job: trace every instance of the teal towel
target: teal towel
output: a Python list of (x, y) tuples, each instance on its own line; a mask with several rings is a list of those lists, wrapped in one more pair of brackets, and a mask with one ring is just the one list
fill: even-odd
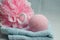
[(21, 29), (13, 28), (5, 27), (1, 27), (1, 32), (3, 32), (8, 35), (8, 39), (11, 40), (53, 40), (53, 38), (52, 33), (48, 30), (50, 29), (45, 30), (45, 31), (33, 32)]
[(21, 35), (8, 35), (9, 40), (54, 40), (52, 38), (46, 37), (33, 37)]

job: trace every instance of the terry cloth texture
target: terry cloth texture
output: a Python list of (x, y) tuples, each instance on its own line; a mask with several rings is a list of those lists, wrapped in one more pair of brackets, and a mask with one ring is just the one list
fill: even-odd
[(50, 32), (50, 28), (49, 28), (46, 30), (45, 31), (33, 32), (21, 29), (13, 28), (5, 27), (1, 27), (1, 32), (6, 33), (4, 34), (8, 35), (8, 39), (11, 40), (53, 40), (52, 32)]

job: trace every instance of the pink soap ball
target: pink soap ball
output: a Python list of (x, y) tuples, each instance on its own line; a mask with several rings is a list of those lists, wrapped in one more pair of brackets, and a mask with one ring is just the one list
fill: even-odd
[[(0, 4), (0, 18), (1, 22), (0, 23), (3, 23), (1, 24), (6, 25), (10, 27), (15, 27), (15, 26), (19, 28), (25, 25), (25, 27), (34, 13), (33, 9), (31, 7), (30, 1), (29, 3), (28, 0), (2, 0), (2, 2)], [(18, 22), (21, 21), (24, 21), (24, 17), (23, 16), (19, 16), (22, 14), (24, 14), (22, 13), (26, 14), (27, 18), (27, 22), (24, 22), (26, 23), (22, 25)], [(9, 17), (10, 17), (10, 18), (9, 19)], [(18, 20), (19, 18), (19, 21)], [(12, 20), (12, 21), (11, 22), (11, 20)]]
[(32, 16), (31, 20), (30, 18), (29, 26), (30, 26), (29, 30), (34, 32), (41, 31), (48, 29), (48, 20), (44, 15), (41, 14), (37, 15)]

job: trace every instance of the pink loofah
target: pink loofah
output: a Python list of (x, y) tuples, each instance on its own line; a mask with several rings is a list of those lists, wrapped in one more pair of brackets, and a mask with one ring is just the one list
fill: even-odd
[[(3, 25), (6, 25), (10, 27), (18, 27), (18, 28), (21, 28), (23, 26), (23, 24), (25, 25), (26, 23), (27, 22), (28, 25), (28, 22), (30, 20), (31, 17), (34, 13), (31, 7), (31, 5), (30, 2), (28, 2), (27, 0), (2, 0), (2, 2), (0, 3), (0, 20)], [(25, 20), (25, 23), (19, 23), (23, 21), (24, 22), (24, 20)], [(23, 16), (21, 16), (23, 13), (24, 17)], [(24, 19), (24, 18), (26, 18)], [(26, 20), (25, 19), (26, 19)], [(22, 25), (22, 26), (21, 26)]]
[(32, 18), (30, 19), (29, 26), (30, 26), (29, 30), (34, 32), (46, 30), (48, 27), (48, 20), (45, 16), (41, 15), (36, 15), (32, 16)]

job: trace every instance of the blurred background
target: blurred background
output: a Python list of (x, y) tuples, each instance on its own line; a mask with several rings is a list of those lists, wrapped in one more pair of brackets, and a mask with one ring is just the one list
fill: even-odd
[[(36, 14), (42, 14), (46, 16), (51, 23), (52, 24), (52, 28), (54, 35), (53, 33), (54, 39), (55, 40), (60, 40), (60, 0), (27, 0), (30, 1), (33, 9)], [(0, 40), (3, 39), (1, 40), (6, 40), (2, 38), (0, 33)], [(1, 1), (2, 0), (0, 0), (0, 1)]]
[(28, 0), (31, 1), (32, 5), (33, 10), (34, 8), (35, 13), (37, 13), (45, 15), (51, 23), (52, 24), (52, 28), (54, 35), (53, 33), (54, 39), (55, 40), (60, 40), (60, 0)]

